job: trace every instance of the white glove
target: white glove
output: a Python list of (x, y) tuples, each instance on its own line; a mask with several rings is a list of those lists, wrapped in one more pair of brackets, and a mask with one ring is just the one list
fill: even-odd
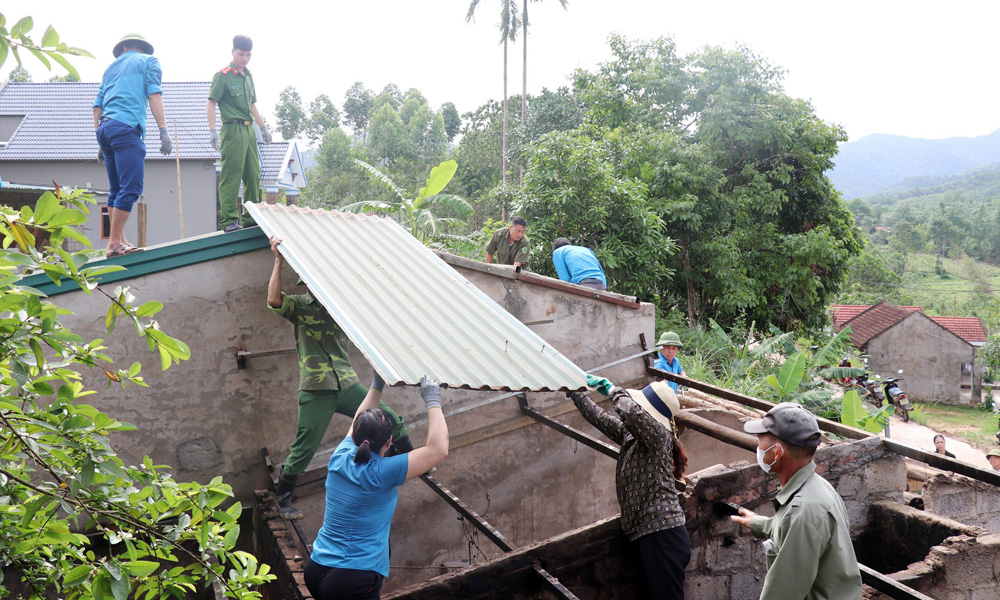
[(218, 129), (210, 129), (210, 141), (211, 145), (215, 150), (219, 151), (221, 146), (219, 133)]

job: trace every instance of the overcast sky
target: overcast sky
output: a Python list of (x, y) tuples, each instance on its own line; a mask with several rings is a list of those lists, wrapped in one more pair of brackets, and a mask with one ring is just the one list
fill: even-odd
[[(1000, 5), (996, 0), (911, 1), (879, 0), (827, 2), (768, 0), (762, 2), (637, 0), (570, 0), (565, 12), (556, 0), (530, 4), (528, 93), (565, 85), (573, 68), (592, 68), (610, 57), (606, 38), (613, 32), (633, 38), (674, 37), (682, 55), (709, 44), (732, 48), (741, 42), (786, 71), (785, 88), (788, 94), (811, 100), (820, 118), (843, 125), (853, 141), (874, 132), (929, 138), (986, 135), (1000, 128), (1000, 79), (997, 75)], [(255, 44), (250, 65), (258, 90), (258, 106), (271, 122), (280, 90), (292, 84), (307, 103), (324, 92), (340, 107), (347, 88), (357, 80), (377, 92), (387, 83), (419, 88), (434, 107), (451, 100), (462, 113), (502, 95), (502, 48), (498, 44), (499, 0), (482, 0), (474, 23), (464, 22), (469, 0), (364, 0), (353, 2), (192, 2), (188, 1), (87, 3), (79, 0), (13, 0), (2, 9), (9, 25), (25, 14), (35, 17), (35, 41), (51, 23), (68, 44), (89, 49), (97, 59), (73, 59), (84, 81), (97, 81), (112, 59), (111, 48), (126, 33), (140, 33), (154, 45), (167, 81), (206, 81), (229, 62), (232, 36), (238, 32), (251, 36)], [(512, 94), (521, 91), (521, 37), (509, 53), (509, 89)], [(28, 54), (23, 59), (37, 82), (52, 76)], [(14, 63), (9, 59), (0, 73), (5, 80)]]

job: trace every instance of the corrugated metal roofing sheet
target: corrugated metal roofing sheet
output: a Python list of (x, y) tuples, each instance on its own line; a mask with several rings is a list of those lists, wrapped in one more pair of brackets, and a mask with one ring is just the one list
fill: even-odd
[(248, 210), (265, 232), (283, 239), (280, 249), (289, 265), (304, 278), (315, 296), (328, 310), (387, 383), (417, 384), (423, 374), (451, 387), (520, 391), (580, 390), (586, 387), (584, 372), (482, 292), (389, 218), (287, 206), (247, 203)]

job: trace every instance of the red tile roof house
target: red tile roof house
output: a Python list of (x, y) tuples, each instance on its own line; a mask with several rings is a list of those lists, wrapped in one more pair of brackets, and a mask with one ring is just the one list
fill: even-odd
[[(902, 386), (912, 400), (950, 404), (977, 403), (981, 401), (982, 367), (975, 362), (976, 350), (985, 341), (987, 333), (980, 318), (974, 317), (930, 317), (919, 306), (898, 306), (883, 302), (873, 306), (859, 305), (832, 305), (831, 310), (835, 331), (851, 326), (851, 343), (868, 354), (871, 373), (894, 377), (899, 369), (904, 370)], [(963, 377), (968, 380), (970, 371), (972, 382), (972, 399), (963, 401), (960, 393)]]

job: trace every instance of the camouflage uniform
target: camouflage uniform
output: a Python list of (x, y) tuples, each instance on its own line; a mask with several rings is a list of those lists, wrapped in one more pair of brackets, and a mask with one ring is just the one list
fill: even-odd
[[(334, 413), (339, 413), (352, 418), (368, 391), (360, 382), (348, 359), (348, 337), (321, 304), (310, 295), (289, 295), (282, 293), (282, 304), (280, 308), (269, 307), (274, 312), (290, 321), (294, 325), (300, 375), (297, 435), (285, 464), (284, 472), (289, 475), (297, 475), (303, 472), (319, 446)], [(406, 435), (406, 428), (403, 419), (381, 400), (379, 406), (394, 421), (393, 438), (398, 439)]]
[(512, 244), (509, 243), (509, 227), (505, 227), (497, 230), (485, 248), (485, 253), (494, 254), (494, 262), (498, 264), (503, 264), (512, 265), (516, 262), (521, 262), (523, 268), (527, 268), (530, 256), (530, 243), (526, 235)]

